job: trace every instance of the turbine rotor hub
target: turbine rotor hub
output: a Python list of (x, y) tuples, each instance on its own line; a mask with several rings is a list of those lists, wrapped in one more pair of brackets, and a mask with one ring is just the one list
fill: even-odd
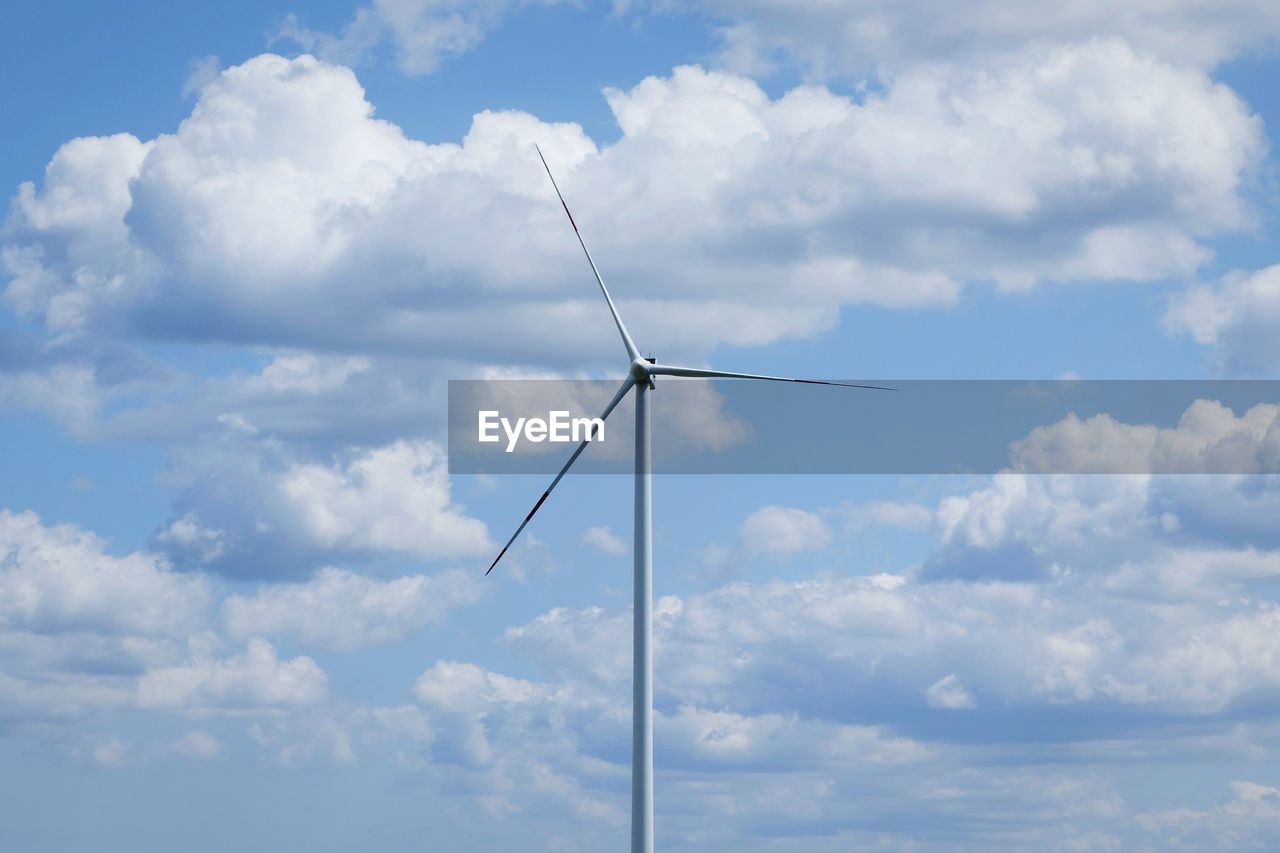
[(644, 384), (653, 388), (653, 377), (651, 369), (656, 362), (656, 359), (647, 359), (642, 357), (638, 357), (632, 361), (629, 372), (638, 384)]

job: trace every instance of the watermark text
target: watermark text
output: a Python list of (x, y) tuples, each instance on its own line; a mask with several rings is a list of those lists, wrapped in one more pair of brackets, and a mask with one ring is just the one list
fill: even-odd
[(549, 412), (547, 418), (535, 417), (519, 417), (514, 420), (502, 416), (498, 410), (479, 410), (478, 415), (478, 441), (482, 443), (499, 443), (505, 434), (507, 453), (513, 453), (522, 438), (529, 442), (575, 443), (603, 440), (604, 420), (598, 417), (584, 417), (572, 418), (568, 410), (554, 410)]

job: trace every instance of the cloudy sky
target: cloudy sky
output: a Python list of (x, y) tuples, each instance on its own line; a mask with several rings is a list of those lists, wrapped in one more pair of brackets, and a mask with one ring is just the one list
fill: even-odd
[[(23, 850), (607, 850), (626, 843), (629, 805), (630, 482), (611, 476), (569, 478), (490, 579), (482, 571), (545, 484), (543, 477), (450, 477), (444, 447), (448, 378), (620, 375), (622, 350), (532, 147), (546, 151), (639, 346), (672, 361), (759, 372), (888, 379), (1273, 378), (1280, 367), (1277, 159), (1280, 6), (1263, 0), (1062, 3), (727, 0), (372, 0), (368, 4), (271, 2), (7, 4), (0, 14), (4, 213), (0, 256), (0, 848)], [(662, 477), (655, 484), (657, 843), (669, 850), (1056, 848), (1095, 850), (1263, 848), (1280, 827), (1280, 476), (976, 476)], [(1207, 455), (1245, 445), (1274, 472), (1280, 454), (1279, 410), (1234, 411), (1204, 400), (1173, 425), (1066, 421), (1021, 447), (1051, 471), (1054, 453)]]

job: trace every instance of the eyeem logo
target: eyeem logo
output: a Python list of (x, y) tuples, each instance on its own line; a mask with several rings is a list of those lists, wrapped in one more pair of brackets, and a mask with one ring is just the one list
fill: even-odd
[(550, 411), (546, 419), (535, 417), (530, 418), (520, 417), (513, 422), (495, 410), (480, 410), (478, 414), (478, 441), (482, 443), (498, 443), (501, 439), (500, 431), (505, 434), (507, 442), (505, 452), (512, 453), (521, 438), (533, 443), (546, 441), (560, 443), (579, 443), (583, 441), (603, 441), (604, 422), (602, 418), (571, 418), (568, 410)]

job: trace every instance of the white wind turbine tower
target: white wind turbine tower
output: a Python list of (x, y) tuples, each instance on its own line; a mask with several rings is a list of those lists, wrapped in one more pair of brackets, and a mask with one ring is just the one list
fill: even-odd
[[(649, 395), (655, 388), (655, 376), (746, 379), (828, 385), (879, 390), (895, 390), (887, 387), (740, 373), (666, 365), (643, 357), (627, 330), (539, 147), (538, 153), (608, 305), (630, 361), (629, 374), (601, 415), (602, 423), (632, 388), (636, 389), (634, 547), (632, 787), (631, 830), (631, 853), (653, 853), (652, 673), (651, 644), (652, 531), (651, 458)], [(490, 573), (594, 437), (594, 428), (591, 436), (579, 444), (484, 574)]]

